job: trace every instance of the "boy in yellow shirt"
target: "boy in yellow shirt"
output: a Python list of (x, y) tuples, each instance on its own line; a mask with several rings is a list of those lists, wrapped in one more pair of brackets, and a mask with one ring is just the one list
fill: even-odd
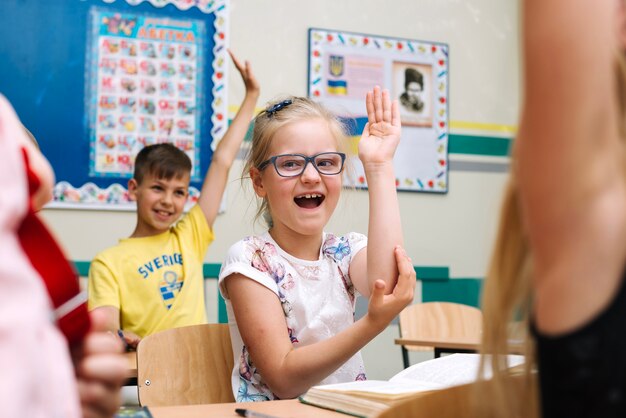
[(107, 329), (119, 333), (130, 347), (136, 347), (141, 338), (161, 330), (190, 325), (206, 323), (203, 275), (203, 261), (207, 248), (214, 238), (212, 227), (218, 212), (229, 171), (247, 131), (259, 94), (259, 86), (247, 61), (243, 65), (231, 52), (231, 57), (246, 86), (246, 95), (228, 130), (215, 149), (210, 166), (204, 180), (197, 204), (174, 226), (182, 213), (187, 200), (191, 169), (191, 161), (185, 153), (171, 144), (157, 144), (146, 147), (136, 156), (134, 176), (128, 183), (129, 194), (137, 203), (137, 224), (130, 238), (120, 240), (118, 244), (99, 253), (93, 261), (89, 273), (89, 309), (103, 312), (107, 319)]

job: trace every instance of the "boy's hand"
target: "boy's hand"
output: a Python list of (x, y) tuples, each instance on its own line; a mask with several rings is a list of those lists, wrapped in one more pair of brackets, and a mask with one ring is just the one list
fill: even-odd
[(376, 327), (383, 329), (409, 304), (413, 301), (414, 291), (416, 284), (416, 274), (411, 260), (402, 247), (397, 246), (394, 251), (399, 273), (398, 279), (392, 293), (388, 295), (384, 294), (385, 285), (383, 280), (377, 280), (374, 284), (369, 302), (367, 315)]
[(361, 139), (358, 144), (359, 152), (359, 157), (366, 169), (370, 166), (374, 166), (392, 162), (394, 154), (400, 140), (401, 126), (397, 99), (391, 102), (388, 89), (381, 90), (377, 85), (373, 91), (367, 93), (366, 98), (366, 106), (368, 118), (368, 122), (364, 128)]
[(110, 333), (106, 331), (102, 317), (92, 311), (92, 327), (81, 348), (73, 353), (75, 364), (80, 401), (83, 414), (83, 418), (107, 418), (112, 416), (121, 406), (120, 388), (124, 380), (127, 367), (127, 361), (122, 355), (122, 345), (119, 338), (111, 338)]
[(228, 52), (235, 66), (241, 75), (243, 81), (246, 88), (246, 94), (249, 95), (251, 94), (259, 96), (258, 95), (260, 91), (260, 86), (254, 75), (250, 64), (247, 60), (242, 64), (240, 60), (234, 55), (229, 48)]
[(127, 331), (119, 330), (118, 333), (119, 337), (122, 339), (126, 346), (127, 350), (129, 349), (132, 350), (136, 350), (137, 346), (141, 340), (141, 338), (132, 332), (131, 331)]

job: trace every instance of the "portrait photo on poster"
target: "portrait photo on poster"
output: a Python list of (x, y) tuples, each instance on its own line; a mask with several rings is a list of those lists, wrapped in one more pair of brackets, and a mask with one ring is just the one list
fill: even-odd
[(432, 65), (399, 61), (393, 61), (392, 66), (393, 88), (392, 97), (397, 98), (399, 104), (401, 120), (402, 125), (422, 127), (432, 127), (433, 122), (432, 113)]

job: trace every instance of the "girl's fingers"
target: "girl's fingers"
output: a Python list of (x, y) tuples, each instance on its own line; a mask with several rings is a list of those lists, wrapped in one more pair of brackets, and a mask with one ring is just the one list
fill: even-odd
[(399, 274), (397, 286), (403, 288), (407, 285), (407, 289), (410, 289), (413, 285), (415, 281), (416, 277), (415, 271), (411, 260), (406, 253), (406, 252), (402, 247), (398, 246), (395, 250), (395, 253)]
[(384, 295), (385, 284), (383, 280), (377, 279), (374, 284), (370, 297), (369, 304), (372, 306), (378, 306), (383, 303)]
[(94, 310), (89, 312), (91, 323), (91, 327), (90, 331), (95, 333), (96, 332), (107, 332), (108, 328), (107, 323), (107, 314), (98, 310)]
[(391, 122), (392, 118), (392, 114), (391, 103), (389, 92), (386, 88), (382, 92), (382, 101), (383, 111), (382, 118), (383, 116), (383, 121), (387, 122)]
[(80, 377), (97, 380), (101, 382), (106, 382), (112, 385), (120, 385), (123, 383), (128, 364), (127, 360), (122, 356), (118, 354), (96, 354), (84, 357), (78, 368)]
[(368, 124), (370, 124), (375, 123), (375, 115), (373, 97), (373, 93), (369, 90), (366, 95), (366, 108), (368, 119)]
[(400, 115), (399, 108), (399, 104), (397, 99), (394, 99), (391, 104), (391, 123), (393, 126), (400, 127), (401, 125)]
[(96, 382), (89, 382), (82, 380), (78, 380), (78, 386), (83, 412), (83, 418), (103, 418), (112, 416), (119, 408), (122, 402), (121, 395), (118, 389), (109, 387)]
[(375, 86), (374, 89), (374, 104), (375, 122), (379, 122), (382, 120), (383, 116), (383, 106), (382, 102), (383, 100), (381, 90), (379, 86)]
[(88, 355), (90, 354), (107, 353), (122, 353), (123, 349), (121, 340), (116, 335), (112, 339), (110, 333), (102, 332), (92, 332), (86, 337), (84, 344), (84, 353)]

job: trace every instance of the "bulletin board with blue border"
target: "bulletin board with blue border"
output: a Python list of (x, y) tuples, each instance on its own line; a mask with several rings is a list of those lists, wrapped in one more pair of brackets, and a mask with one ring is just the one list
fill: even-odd
[(196, 202), (215, 145), (227, 128), (226, 81), (228, 0), (67, 0), (63, 1), (9, 0), (3, 2), (0, 20), (0, 91), (14, 106), (23, 123), (35, 136), (43, 153), (51, 163), (56, 174), (53, 207), (89, 209), (132, 209), (126, 186), (132, 176), (136, 154), (146, 145), (169, 142), (183, 150), (192, 160), (190, 203)]
[(353, 169), (344, 176), (345, 184), (358, 188), (368, 188), (363, 167), (358, 157), (358, 141), (366, 123), (365, 94), (376, 85), (389, 89), (391, 99), (398, 99), (402, 131), (401, 140), (394, 158), (394, 165), (397, 190), (402, 191), (444, 193), (448, 192), (449, 48), (445, 43), (397, 38), (324, 29), (310, 28), (309, 36), (308, 96), (324, 104), (344, 121), (349, 134), (349, 156)]

